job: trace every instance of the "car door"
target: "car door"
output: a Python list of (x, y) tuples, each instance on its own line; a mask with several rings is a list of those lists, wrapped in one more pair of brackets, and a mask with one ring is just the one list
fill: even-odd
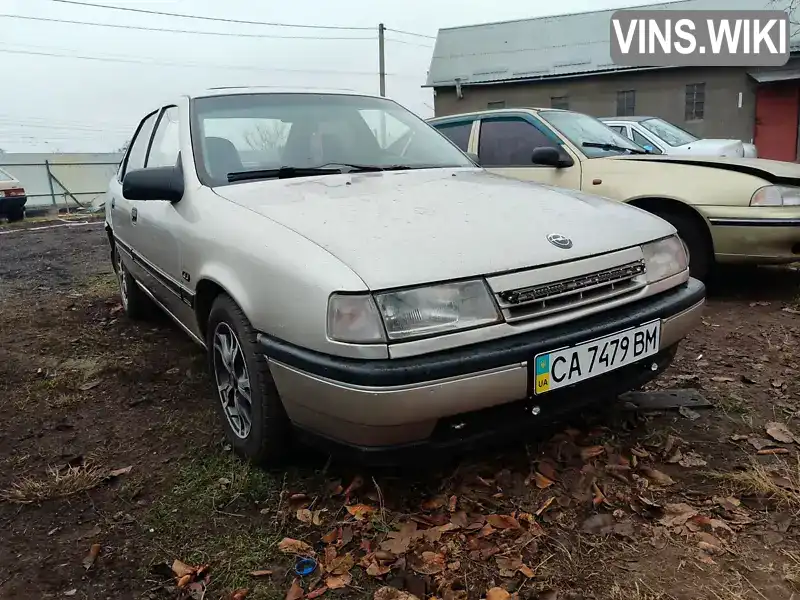
[(473, 126), (476, 121), (475, 119), (467, 119), (469, 120), (450, 121), (434, 124), (435, 128), (449, 139), (464, 152), (471, 152), (470, 146), (470, 142)]
[(106, 209), (110, 211), (111, 216), (110, 220), (117, 250), (120, 254), (125, 265), (134, 278), (152, 292), (153, 282), (148, 272), (142, 268), (141, 264), (133, 259), (133, 249), (138, 246), (137, 229), (138, 212), (144, 203), (140, 201), (126, 200), (122, 193), (122, 182), (126, 173), (132, 170), (144, 168), (148, 149), (159, 113), (159, 111), (154, 111), (143, 118), (132, 139), (117, 175), (110, 183)]
[[(138, 218), (135, 225), (137, 231), (135, 248), (139, 259), (148, 271), (153, 281), (153, 295), (176, 317), (184, 323), (182, 316), (187, 296), (181, 264), (181, 250), (178, 234), (183, 220), (178, 213), (176, 205), (166, 199), (141, 201), (138, 207)], [(177, 106), (168, 106), (161, 110), (144, 166), (145, 169), (163, 167), (180, 167), (179, 110)]]
[[(482, 166), (492, 172), (514, 178), (574, 189), (581, 189), (581, 168), (579, 159), (566, 148), (555, 134), (547, 130), (545, 125), (524, 114), (505, 114), (480, 119), (477, 129), (478, 137), (477, 152)], [(540, 165), (532, 163), (532, 154), (535, 147), (555, 147), (563, 156), (572, 158), (573, 165), (559, 168), (547, 165)]]
[(631, 139), (638, 145), (655, 154), (660, 154), (664, 153), (664, 146), (655, 141), (650, 135), (646, 135), (642, 130), (635, 126), (631, 126)]

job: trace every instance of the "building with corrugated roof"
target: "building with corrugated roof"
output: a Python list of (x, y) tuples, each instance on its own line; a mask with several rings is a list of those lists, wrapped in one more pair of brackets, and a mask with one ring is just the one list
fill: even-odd
[[(615, 9), (441, 29), (438, 33), (426, 85), (433, 88), (436, 117), (492, 108), (528, 106), (566, 108), (599, 117), (642, 115), (661, 117), (702, 138), (733, 138), (755, 143), (761, 157), (792, 161), (800, 157), (800, 33), (797, 25), (792, 25), (791, 43), (792, 57), (783, 67), (673, 67), (627, 68), (615, 64), (610, 53), (611, 18)], [(667, 10), (726, 10), (787, 9), (790, 0), (684, 0), (640, 7)]]

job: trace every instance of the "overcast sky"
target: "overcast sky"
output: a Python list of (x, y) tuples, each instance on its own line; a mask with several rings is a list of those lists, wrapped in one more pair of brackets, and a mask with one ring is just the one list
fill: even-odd
[[(336, 88), (378, 93), (377, 24), (382, 21), (387, 28), (416, 33), (417, 37), (388, 30), (386, 48), (387, 95), (423, 117), (433, 116), (432, 90), (423, 88), (438, 28), (496, 21), (648, 4), (648, 0), (506, 0), (502, 3), (447, 0), (300, 0), (288, 1), (224, 0), (85, 0), (90, 3), (232, 19), (296, 24), (372, 28), (364, 31), (256, 26), (152, 15), (60, 3), (50, 0), (0, 0), (0, 79), (3, 92), (0, 107), (0, 148), (8, 152), (115, 151), (129, 138), (139, 119), (148, 111), (180, 93), (209, 87), (245, 85)], [(220, 36), (138, 30), (133, 27), (178, 29), (243, 34), (253, 37)], [(7, 15), (114, 24), (124, 29), (11, 18)], [(283, 39), (254, 36), (350, 37), (363, 39)]]

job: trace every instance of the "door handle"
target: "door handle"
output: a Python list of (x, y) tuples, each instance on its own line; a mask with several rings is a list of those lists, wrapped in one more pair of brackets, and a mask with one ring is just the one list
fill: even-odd
[(131, 212), (131, 219), (133, 223), (136, 223), (137, 221), (138, 212), (136, 207), (132, 207)]

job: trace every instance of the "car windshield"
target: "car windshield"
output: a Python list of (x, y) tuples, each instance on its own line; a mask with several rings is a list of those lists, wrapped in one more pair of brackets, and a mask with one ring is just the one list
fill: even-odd
[(699, 139), (690, 133), (670, 123), (659, 118), (650, 118), (639, 122), (644, 128), (651, 132), (671, 146), (675, 147), (695, 142)]
[(584, 114), (570, 111), (540, 111), (539, 116), (568, 139), (571, 143), (577, 147), (589, 158), (594, 158), (633, 153), (646, 153), (645, 149), (611, 129), (602, 122), (595, 118)]
[(391, 100), (358, 95), (297, 93), (265, 94), (256, 93), (195, 98), (192, 105), (192, 141), (198, 173), (205, 184), (215, 186), (241, 180), (334, 173), (355, 170), (409, 169), (474, 166), (471, 160), (446, 138), (420, 118)]

